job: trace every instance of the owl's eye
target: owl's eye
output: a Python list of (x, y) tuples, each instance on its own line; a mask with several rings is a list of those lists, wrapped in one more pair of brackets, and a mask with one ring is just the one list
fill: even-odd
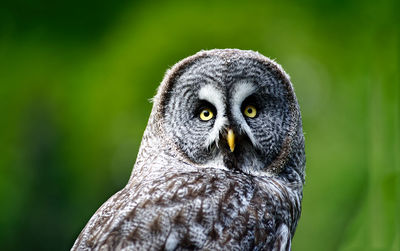
[(201, 110), (200, 113), (200, 119), (204, 121), (207, 121), (213, 118), (214, 115), (212, 111), (210, 110), (212, 109), (207, 108), (205, 108)]
[(246, 117), (253, 118), (257, 115), (257, 111), (255, 107), (252, 105), (248, 105), (244, 108), (243, 112)]

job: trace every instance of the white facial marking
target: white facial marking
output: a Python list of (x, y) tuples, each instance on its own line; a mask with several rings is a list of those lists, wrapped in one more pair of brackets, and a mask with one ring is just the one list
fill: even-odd
[(240, 110), (240, 106), (245, 99), (256, 91), (256, 90), (255, 86), (251, 83), (244, 81), (243, 81), (236, 83), (236, 85), (234, 87), (233, 102), (234, 105), (239, 104), (239, 108)]
[(240, 81), (234, 85), (234, 89), (232, 99), (232, 114), (239, 123), (241, 128), (239, 129), (245, 132), (250, 139), (254, 146), (259, 146), (259, 144), (252, 133), (251, 130), (246, 121), (241, 110), (241, 106), (244, 100), (251, 95), (256, 91), (256, 88), (252, 83), (244, 81)]
[(205, 167), (209, 167), (218, 169), (227, 170), (229, 169), (225, 166), (225, 164), (223, 160), (223, 156), (222, 154), (218, 154), (215, 158), (210, 160), (203, 165)]
[(214, 105), (217, 111), (217, 115), (213, 128), (210, 132), (205, 142), (205, 146), (208, 147), (214, 142), (218, 142), (220, 133), (223, 129), (224, 127), (227, 123), (227, 119), (225, 116), (225, 109), (223, 100), (223, 95), (220, 90), (217, 89), (211, 85), (206, 85), (201, 88), (199, 92), (199, 99), (205, 100)]

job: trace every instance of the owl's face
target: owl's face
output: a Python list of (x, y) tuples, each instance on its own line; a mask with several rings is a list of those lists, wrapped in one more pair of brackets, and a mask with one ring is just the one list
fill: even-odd
[(206, 56), (198, 59), (193, 62), (173, 78), (165, 99), (163, 108), (164, 130), (182, 152), (194, 163), (243, 171), (247, 173), (268, 172), (268, 167), (278, 156), (289, 133), (293, 118), (291, 104), (293, 98), (287, 87), (283, 82), (281, 73), (269, 67), (259, 60), (252, 58), (226, 58), (219, 56)]

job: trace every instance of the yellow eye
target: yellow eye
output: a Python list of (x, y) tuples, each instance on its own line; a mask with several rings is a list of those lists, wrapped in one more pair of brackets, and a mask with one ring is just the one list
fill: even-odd
[(213, 118), (213, 112), (208, 108), (204, 108), (206, 109), (202, 109), (200, 113), (200, 119), (204, 121), (207, 121)]
[(255, 107), (251, 105), (247, 105), (244, 110), (243, 112), (245, 116), (250, 117), (248, 118), (253, 118), (257, 115), (257, 111)]

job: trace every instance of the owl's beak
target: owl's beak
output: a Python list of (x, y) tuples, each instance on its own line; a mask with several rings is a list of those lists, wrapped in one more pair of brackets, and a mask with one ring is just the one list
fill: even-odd
[(227, 137), (227, 141), (230, 149), (232, 153), (234, 151), (235, 145), (235, 135), (232, 129), (228, 129)]

